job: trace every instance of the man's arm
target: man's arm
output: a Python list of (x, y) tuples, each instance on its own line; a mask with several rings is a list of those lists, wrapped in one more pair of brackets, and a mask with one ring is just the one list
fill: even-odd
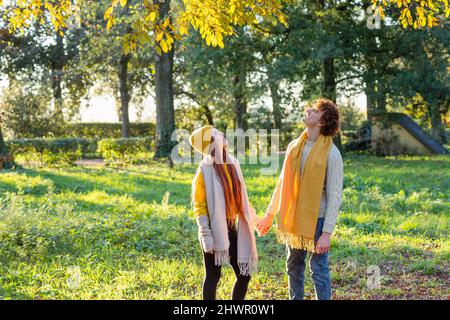
[(325, 218), (324, 225), (322, 230), (323, 232), (332, 233), (335, 227), (340, 207), (342, 203), (343, 185), (343, 163), (341, 155), (338, 149), (334, 145), (328, 156), (326, 185), (327, 205), (325, 214)]
[(283, 173), (283, 169), (277, 181), (277, 183), (273, 193), (268, 207), (265, 214), (267, 216), (272, 216), (272, 218), (276, 215), (279, 210), (280, 205), (281, 185)]
[(266, 211), (265, 215), (257, 225), (258, 231), (260, 235), (265, 235), (271, 227), (274, 218), (280, 209), (281, 194), (282, 184), (287, 159), (292, 145), (294, 141), (292, 141), (288, 146), (286, 150), (285, 157), (283, 163), (282, 169), (277, 182), (275, 189), (273, 193), (267, 210)]
[(338, 214), (339, 214), (339, 209), (342, 202), (343, 176), (343, 162), (339, 151), (334, 145), (330, 151), (327, 162), (326, 184), (327, 206), (325, 214), (325, 219), (321, 235), (316, 245), (316, 253), (321, 254), (328, 252), (330, 247), (330, 241), (331, 235), (335, 227)]

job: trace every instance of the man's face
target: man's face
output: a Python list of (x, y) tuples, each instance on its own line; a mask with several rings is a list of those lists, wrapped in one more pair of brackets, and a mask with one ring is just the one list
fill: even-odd
[(303, 121), (307, 126), (311, 127), (318, 126), (320, 127), (321, 126), (321, 122), (320, 121), (325, 111), (322, 111), (316, 108), (308, 108), (306, 111), (306, 113), (303, 119)]

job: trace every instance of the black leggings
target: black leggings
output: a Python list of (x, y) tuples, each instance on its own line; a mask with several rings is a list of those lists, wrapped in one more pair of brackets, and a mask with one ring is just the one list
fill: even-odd
[[(229, 252), (230, 256), (230, 263), (236, 276), (236, 281), (233, 288), (232, 297), (233, 300), (243, 300), (245, 297), (250, 279), (250, 276), (241, 275), (240, 272), (237, 261), (237, 232), (235, 228), (228, 229), (228, 233), (230, 244)], [(217, 286), (221, 276), (221, 266), (215, 266), (214, 254), (210, 253), (206, 253), (203, 251), (205, 271), (205, 276), (203, 284), (203, 300), (215, 300), (216, 296)]]

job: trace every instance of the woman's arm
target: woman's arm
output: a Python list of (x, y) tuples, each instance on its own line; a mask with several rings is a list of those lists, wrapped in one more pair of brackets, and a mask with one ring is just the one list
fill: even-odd
[(209, 223), (209, 219), (207, 206), (206, 191), (202, 171), (199, 169), (197, 172), (193, 182), (192, 199), (194, 207), (194, 213), (196, 217), (196, 221), (198, 226), (199, 234), (203, 250), (206, 252), (212, 253), (214, 249), (214, 241), (212, 235), (211, 229)]
[(203, 175), (202, 176), (202, 172), (199, 168), (194, 178), (193, 185), (192, 201), (194, 206), (194, 213), (196, 217), (201, 216), (207, 216), (208, 214), (206, 194), (206, 192)]

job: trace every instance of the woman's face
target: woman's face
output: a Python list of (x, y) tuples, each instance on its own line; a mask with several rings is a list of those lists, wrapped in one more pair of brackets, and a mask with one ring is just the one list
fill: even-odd
[(213, 129), (213, 131), (212, 135), (216, 144), (216, 146), (220, 149), (221, 149), (225, 148), (228, 144), (228, 142), (226, 138), (224, 133), (216, 129)]

